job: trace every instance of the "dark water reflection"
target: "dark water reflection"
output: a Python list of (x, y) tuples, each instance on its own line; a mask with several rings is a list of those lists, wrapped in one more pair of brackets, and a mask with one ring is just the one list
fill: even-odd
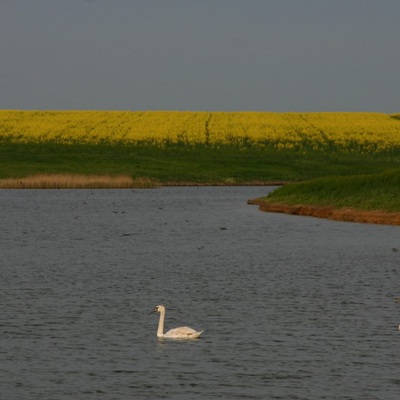
[[(247, 200), (264, 194), (271, 189), (256, 187), (222, 187), (218, 188), (166, 188), (154, 190), (86, 191), (0, 191), (1, 295), (1, 364), (0, 375), (1, 399), (213, 399), (398, 399), (400, 395), (400, 305), (393, 300), (400, 295), (400, 251), (400, 227), (345, 223), (302, 217), (263, 213), (246, 204)], [(148, 314), (159, 302), (167, 305), (167, 328), (183, 324), (206, 330), (201, 340), (193, 342), (160, 342), (156, 340), (157, 316)]]

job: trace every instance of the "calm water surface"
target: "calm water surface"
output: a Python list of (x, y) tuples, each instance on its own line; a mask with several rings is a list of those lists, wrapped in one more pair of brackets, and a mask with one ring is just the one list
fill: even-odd
[[(253, 187), (189, 188), (146, 190), (0, 190), (0, 236), (1, 254), (0, 387), (2, 399), (245, 399), (369, 399), (396, 400), (400, 397), (400, 305), (394, 301), (400, 294), (400, 244), (400, 227), (344, 223), (311, 218), (264, 213), (246, 203), (248, 199), (266, 194), (271, 188)], [(157, 341), (156, 334), (158, 315), (149, 313), (159, 303), (167, 306), (166, 329), (185, 324), (205, 331), (201, 339), (193, 342)]]

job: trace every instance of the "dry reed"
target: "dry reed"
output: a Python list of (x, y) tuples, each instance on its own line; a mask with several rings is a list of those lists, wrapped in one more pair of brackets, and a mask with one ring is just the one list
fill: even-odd
[(39, 174), (20, 178), (0, 179), (0, 188), (7, 189), (80, 189), (125, 188), (151, 188), (157, 186), (157, 182), (148, 178), (140, 178), (134, 179), (129, 176), (123, 175), (118, 176), (96, 175), (62, 174)]

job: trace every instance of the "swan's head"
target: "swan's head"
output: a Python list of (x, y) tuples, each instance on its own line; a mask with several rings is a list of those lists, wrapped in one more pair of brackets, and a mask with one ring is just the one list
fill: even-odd
[(154, 308), (153, 312), (160, 312), (165, 311), (165, 307), (162, 305), (158, 305)]

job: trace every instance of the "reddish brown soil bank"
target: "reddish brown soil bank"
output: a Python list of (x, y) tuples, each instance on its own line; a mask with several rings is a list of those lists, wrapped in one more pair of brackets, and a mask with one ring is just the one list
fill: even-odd
[(288, 205), (276, 203), (269, 204), (258, 199), (248, 200), (248, 204), (258, 205), (261, 211), (272, 212), (277, 212), (295, 215), (311, 216), (320, 218), (324, 218), (332, 220), (365, 223), (377, 224), (394, 225), (400, 225), (400, 213), (392, 213), (380, 211), (360, 211), (347, 208), (340, 209), (336, 209), (329, 207), (320, 207), (300, 205)]

